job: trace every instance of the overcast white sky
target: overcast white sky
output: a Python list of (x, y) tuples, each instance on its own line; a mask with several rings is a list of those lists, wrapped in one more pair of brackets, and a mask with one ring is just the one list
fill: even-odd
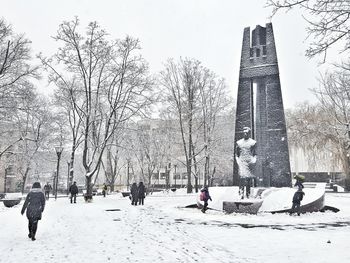
[[(264, 7), (266, 0), (115, 0), (21, 0), (3, 0), (1, 6), (1, 14), (7, 22), (12, 24), (16, 33), (24, 33), (31, 40), (34, 54), (41, 52), (48, 56), (55, 52), (56, 44), (52, 38), (57, 30), (60, 23), (65, 20), (70, 20), (77, 16), (81, 19), (81, 26), (85, 26), (91, 21), (97, 21), (114, 38), (123, 38), (127, 34), (140, 39), (142, 48), (142, 54), (149, 63), (151, 72), (155, 73), (161, 70), (167, 58), (191, 57), (200, 60), (204, 65), (220, 76), (225, 78), (231, 94), (235, 98), (237, 92), (241, 46), (244, 27), (250, 26), (252, 30), (257, 24), (264, 25), (269, 21), (270, 9)], [(305, 23), (299, 13), (295, 11), (286, 14), (282, 13), (272, 19), (278, 55), (283, 98), (286, 109), (292, 107), (297, 103), (306, 100), (315, 101), (314, 97), (308, 89), (317, 86), (317, 78), (321, 69), (317, 67), (317, 59), (309, 60), (303, 55), (308, 44), (304, 41), (306, 37)], [(39, 89), (49, 93), (51, 88), (46, 86), (46, 82), (41, 81)]]

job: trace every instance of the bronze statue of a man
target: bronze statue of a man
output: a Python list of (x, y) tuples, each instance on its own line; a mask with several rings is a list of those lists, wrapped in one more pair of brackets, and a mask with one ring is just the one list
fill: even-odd
[(244, 137), (236, 142), (236, 161), (238, 165), (239, 171), (240, 181), (239, 186), (240, 184), (240, 194), (242, 194), (242, 200), (244, 197), (244, 189), (246, 189), (246, 197), (249, 198), (250, 193), (250, 189), (252, 182), (252, 180), (255, 176), (254, 171), (256, 160), (256, 141), (250, 137), (250, 127), (244, 127), (243, 130)]

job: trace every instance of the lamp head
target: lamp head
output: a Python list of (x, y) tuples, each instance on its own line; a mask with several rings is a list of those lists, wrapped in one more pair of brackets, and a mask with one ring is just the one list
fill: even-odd
[(63, 150), (63, 147), (61, 146), (55, 146), (55, 149), (57, 156), (60, 156)]

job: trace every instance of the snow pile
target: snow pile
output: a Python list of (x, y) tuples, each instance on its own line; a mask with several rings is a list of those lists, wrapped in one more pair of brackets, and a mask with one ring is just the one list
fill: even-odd
[[(257, 263), (262, 262), (277, 263), (284, 262), (288, 263), (315, 262), (321, 263), (332, 262), (350, 262), (350, 255), (348, 251), (348, 243), (350, 232), (350, 194), (328, 194), (326, 199), (340, 209), (340, 213), (307, 213), (299, 217), (282, 214), (259, 213), (258, 215), (234, 214), (226, 214), (221, 211), (209, 210), (204, 214), (198, 209), (183, 208), (188, 204), (195, 203), (196, 194), (186, 194), (184, 189), (176, 194), (160, 193), (156, 196), (147, 196), (144, 206), (132, 206), (129, 199), (120, 195), (95, 196), (93, 202), (86, 204), (80, 195), (76, 204), (70, 204), (68, 198), (51, 199), (47, 202), (43, 217), (39, 223), (36, 242), (31, 241), (27, 236), (27, 217), (20, 215), (21, 205), (6, 209), (0, 202), (0, 221), (3, 227), (0, 232), (0, 262), (13, 263), (23, 262), (30, 263), (93, 262), (119, 262), (123, 263), (154, 262), (236, 262)], [(213, 198), (238, 196), (238, 188), (223, 188), (222, 193), (217, 193), (219, 187), (208, 188)]]
[(8, 200), (13, 200), (22, 199), (22, 193), (18, 192), (16, 193), (6, 193), (5, 198), (3, 199)]

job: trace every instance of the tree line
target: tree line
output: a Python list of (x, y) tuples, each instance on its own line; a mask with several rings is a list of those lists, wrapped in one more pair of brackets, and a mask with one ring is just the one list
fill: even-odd
[[(49, 151), (54, 144), (63, 146), (70, 152), (69, 165), (69, 177), (73, 181), (77, 152), (82, 156), (78, 161), (84, 170), (88, 195), (92, 193), (92, 189), (102, 169), (112, 189), (123, 169), (138, 171), (143, 179), (150, 184), (152, 173), (167, 165), (171, 161), (187, 167), (187, 191), (192, 191), (192, 177), (198, 178), (200, 166), (203, 166), (204, 184), (212, 183), (217, 168), (211, 165), (215, 157), (215, 146), (220, 139), (216, 130), (216, 121), (219, 116), (226, 114), (231, 102), (228, 98), (225, 82), (195, 59), (187, 58), (176, 61), (169, 59), (162, 72), (155, 74), (150, 73), (148, 64), (142, 56), (139, 40), (130, 36), (120, 39), (111, 40), (107, 32), (96, 22), (90, 22), (84, 31), (77, 17), (71, 21), (65, 21), (58, 26), (57, 34), (52, 38), (60, 45), (52, 56), (36, 55), (41, 64), (34, 66), (30, 50), (31, 42), (23, 36), (13, 32), (11, 26), (2, 19), (0, 25), (1, 36), (0, 41), (0, 78), (2, 135), (0, 156), (6, 154), (6, 158), (16, 156), (16, 169), (21, 170), (22, 178), (22, 191), (36, 156), (41, 152)], [(54, 89), (54, 95), (49, 99), (37, 93), (33, 81), (45, 75)], [(144, 120), (150, 120), (155, 108), (159, 110), (163, 123), (157, 128), (158, 134), (148, 129), (142, 131), (139, 124)], [(166, 126), (171, 123), (171, 128)]]
[[(133, 174), (139, 173), (150, 189), (152, 175), (163, 167), (167, 171), (181, 165), (186, 168), (188, 193), (192, 191), (192, 177), (198, 189), (199, 174), (203, 174), (203, 184), (210, 185), (218, 173), (231, 166), (233, 149), (226, 144), (233, 141), (233, 127), (227, 124), (223, 130), (222, 123), (233, 123), (234, 103), (228, 96), (226, 82), (197, 60), (191, 58), (167, 59), (162, 72), (151, 74), (147, 61), (142, 57), (140, 40), (130, 36), (120, 39), (111, 40), (107, 32), (96, 22), (91, 22), (83, 29), (78, 19), (61, 23), (53, 39), (60, 45), (52, 56), (37, 55), (41, 63), (34, 66), (30, 50), (31, 42), (22, 34), (16, 34), (4, 19), (0, 19), (0, 116), (1, 124), (0, 162), (10, 157), (16, 160), (18, 173), (22, 175), (23, 187), (36, 155), (51, 149), (54, 144), (64, 145), (70, 151), (69, 166), (70, 177), (74, 179), (77, 151), (81, 156), (78, 161), (83, 168), (89, 194), (102, 169), (107, 181), (112, 187), (125, 170)], [(347, 56), (349, 49), (348, 41), (350, 5), (345, 1), (332, 1), (290, 0), (280, 1), (268, 0), (266, 4), (272, 8), (272, 15), (277, 15), (279, 11), (299, 8), (309, 24), (307, 31), (313, 40), (305, 55), (311, 58), (320, 55), (323, 63), (327, 58), (327, 51), (337, 43), (344, 43), (341, 61), (320, 75), (318, 88), (312, 89), (318, 100), (317, 104), (302, 103), (287, 111), (288, 138), (291, 145), (304, 149), (309, 153), (310, 159), (325, 151), (331, 152), (334, 162), (340, 162), (346, 176), (347, 188), (350, 189), (350, 109), (349, 77), (350, 63)], [(54, 95), (49, 99), (37, 93), (33, 81), (47, 74), (48, 81), (55, 87)], [(155, 129), (146, 126), (156, 108), (162, 121)]]

